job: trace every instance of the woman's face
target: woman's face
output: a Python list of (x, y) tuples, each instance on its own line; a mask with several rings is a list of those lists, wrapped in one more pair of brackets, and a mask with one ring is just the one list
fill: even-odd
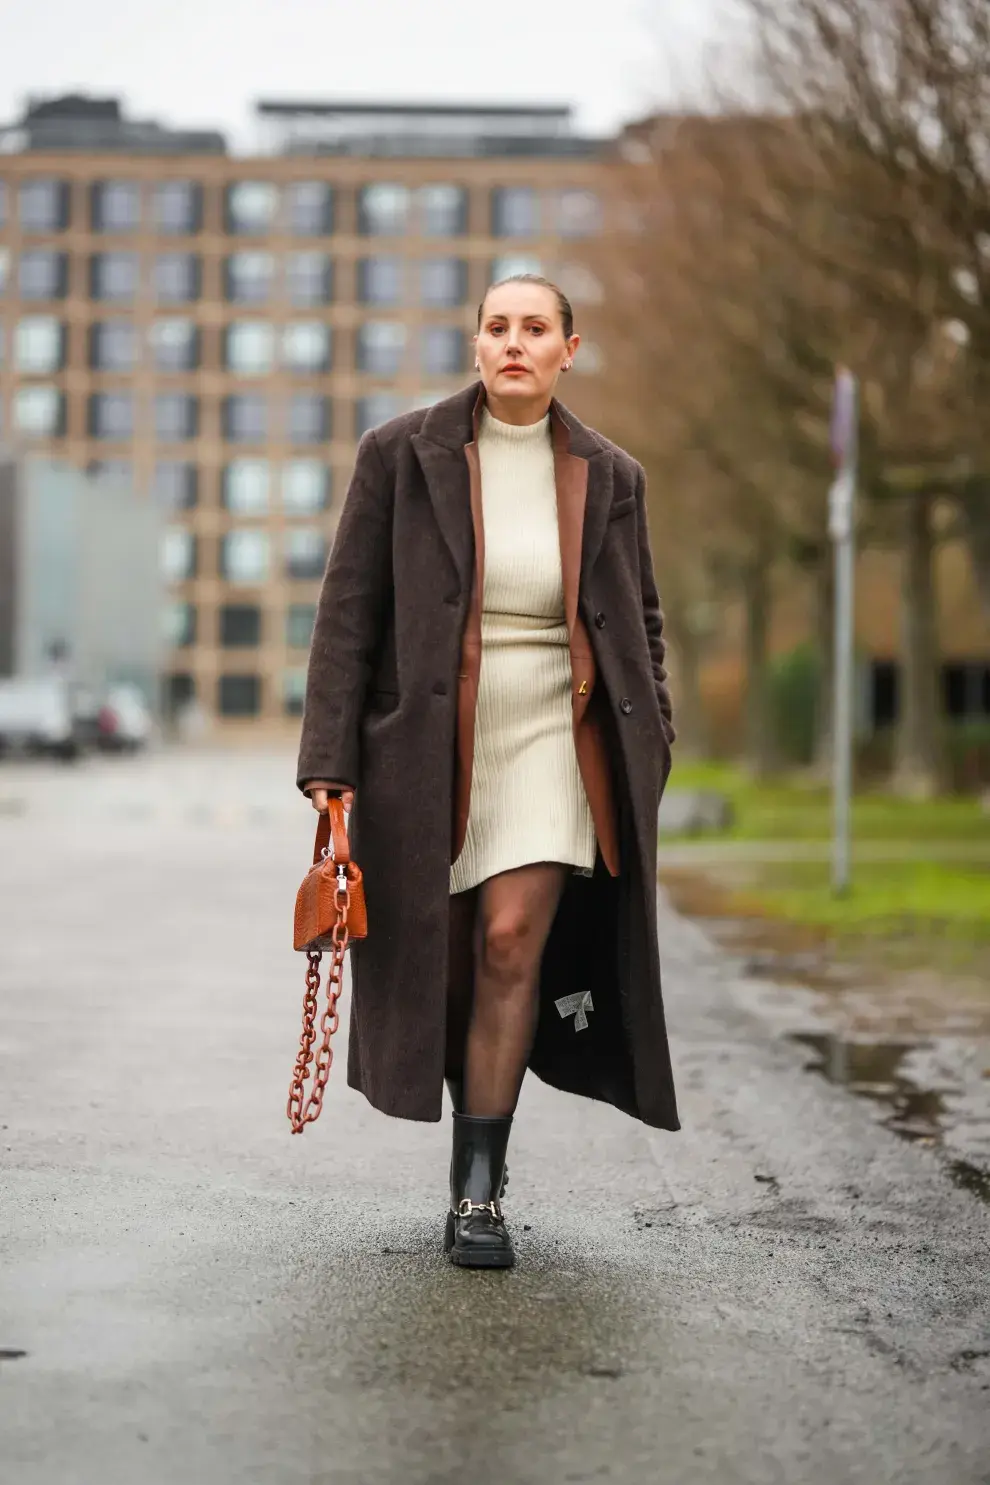
[(540, 412), (548, 406), (558, 378), (565, 364), (571, 362), (580, 340), (576, 334), (566, 340), (556, 295), (540, 284), (508, 283), (490, 290), (484, 304), (480, 329), (475, 342), (481, 377), (496, 415), (498, 405), (539, 408)]

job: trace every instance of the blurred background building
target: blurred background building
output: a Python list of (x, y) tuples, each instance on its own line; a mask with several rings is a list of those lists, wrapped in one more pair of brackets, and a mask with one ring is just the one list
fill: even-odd
[[(476, 309), (489, 282), (512, 271), (537, 269), (557, 276), (578, 302), (595, 288), (579, 262), (580, 243), (599, 228), (600, 145), (574, 134), (569, 109), (260, 103), (256, 120), (264, 154), (233, 158), (218, 133), (170, 130), (125, 118), (117, 101), (71, 97), (33, 104), (0, 141), (0, 435), (19, 451), (41, 450), (78, 469), (109, 476), (163, 513), (161, 560), (168, 596), (162, 703), (167, 717), (194, 702), (225, 730), (276, 724), (299, 713), (317, 592), (359, 436), (391, 415), (450, 395), (470, 376)], [(586, 345), (578, 365), (594, 373), (595, 348)]]

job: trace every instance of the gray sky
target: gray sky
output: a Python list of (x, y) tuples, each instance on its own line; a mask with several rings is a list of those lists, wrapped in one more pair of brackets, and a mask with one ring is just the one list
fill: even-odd
[(653, 106), (674, 103), (698, 83), (706, 44), (718, 39), (720, 10), (727, 0), (533, 0), (499, 5), (476, 0), (153, 0), (0, 0), (0, 123), (18, 117), (26, 94), (81, 91), (124, 96), (129, 113), (175, 124), (218, 126), (228, 131), (236, 148), (250, 146), (250, 102), (260, 97), (572, 103), (580, 128), (601, 133)]

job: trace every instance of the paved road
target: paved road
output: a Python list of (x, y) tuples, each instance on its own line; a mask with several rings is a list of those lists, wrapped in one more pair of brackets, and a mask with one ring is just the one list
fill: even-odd
[(300, 965), (287, 946), (290, 902), (309, 838), (308, 819), (281, 790), (290, 760), (212, 756), (64, 772), (0, 771), (0, 1101), (2, 1108), (0, 1479), (7, 1485), (385, 1485), (462, 1485), (466, 1478), (545, 1485), (581, 1481), (802, 1485), (976, 1485), (990, 1481), (990, 1313), (987, 1209), (948, 1182), (932, 1152), (900, 1143), (873, 1122), (867, 1107), (801, 1070), (801, 1057), (746, 1010), (722, 960), (695, 929), (661, 908), (669, 1007), (686, 1130), (677, 1137), (649, 1132), (616, 1113), (527, 1083), (518, 1121), (508, 1207), (521, 1259), (512, 1274), (456, 1273), (440, 1257), (448, 1128), (385, 1121), (336, 1078), (320, 1125), (294, 1140), (282, 1112), (295, 1041)]

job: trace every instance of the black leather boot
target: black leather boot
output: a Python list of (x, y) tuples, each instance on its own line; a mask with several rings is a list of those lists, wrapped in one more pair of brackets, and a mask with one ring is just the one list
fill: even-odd
[[(456, 1113), (464, 1113), (464, 1104), (463, 1081), (449, 1076), (445, 1080), (448, 1091), (451, 1098), (453, 1108)], [(499, 1194), (500, 1199), (506, 1195), (509, 1175), (507, 1163), (504, 1168)]]
[(454, 1112), (453, 1117), (453, 1145), (450, 1204), (444, 1248), (455, 1265), (468, 1267), (507, 1268), (514, 1264), (514, 1252), (497, 1197), (513, 1117), (481, 1118)]

